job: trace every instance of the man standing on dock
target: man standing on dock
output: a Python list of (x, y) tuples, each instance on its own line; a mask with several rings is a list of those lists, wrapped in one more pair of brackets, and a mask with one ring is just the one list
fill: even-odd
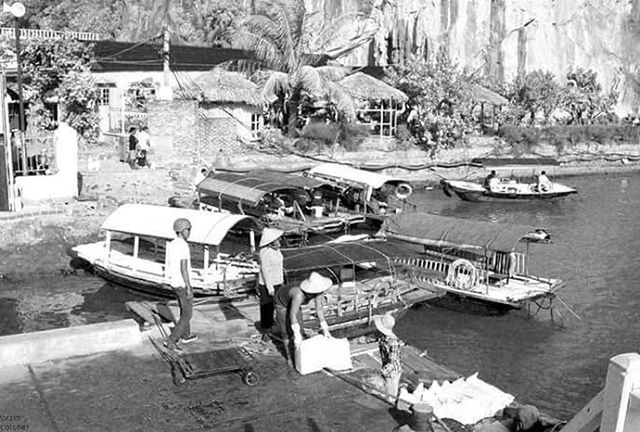
[(180, 318), (173, 328), (169, 337), (169, 345), (173, 348), (179, 350), (178, 342), (188, 343), (196, 340), (197, 336), (190, 333), (190, 321), (192, 316), (193, 300), (193, 290), (190, 281), (190, 250), (187, 242), (191, 229), (191, 224), (189, 220), (184, 218), (179, 218), (174, 221), (173, 227), (177, 237), (168, 244), (166, 250), (166, 276), (171, 287), (177, 295), (180, 309)]
[(274, 296), (276, 291), (282, 286), (284, 278), (283, 261), (283, 256), (280, 250), (280, 239), (283, 234), (283, 231), (271, 228), (265, 228), (260, 239), (259, 251), (260, 271), (258, 278), (258, 294), (260, 301), (260, 327), (264, 331), (263, 340), (268, 339), (274, 320)]

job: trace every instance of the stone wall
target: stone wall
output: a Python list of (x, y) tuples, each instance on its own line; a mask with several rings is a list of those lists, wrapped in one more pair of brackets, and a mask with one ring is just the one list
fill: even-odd
[(236, 121), (231, 118), (204, 118), (200, 117), (198, 123), (198, 163), (207, 166), (214, 166), (221, 153), (231, 155), (243, 151), (243, 143), (237, 139), (237, 128)]

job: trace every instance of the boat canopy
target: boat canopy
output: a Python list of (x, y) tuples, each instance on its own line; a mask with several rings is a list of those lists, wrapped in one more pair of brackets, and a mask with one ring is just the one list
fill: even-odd
[(325, 178), (340, 182), (363, 184), (371, 187), (377, 189), (387, 183), (396, 185), (402, 183), (408, 183), (401, 179), (390, 176), (354, 168), (347, 165), (328, 163), (316, 165), (308, 171), (310, 175), (322, 178)]
[(260, 225), (256, 219), (250, 216), (236, 215), (226, 213), (206, 212), (196, 210), (141, 204), (126, 204), (121, 206), (108, 216), (101, 226), (102, 230), (144, 236), (167, 239), (172, 239), (176, 237), (173, 227), (174, 221), (178, 218), (187, 218), (191, 223), (192, 227), (188, 242), (206, 245), (219, 245), (231, 229), (237, 225), (239, 228), (258, 229)]
[(256, 206), (265, 194), (281, 191), (294, 190), (305, 193), (303, 186), (299, 186), (290, 181), (286, 178), (276, 173), (271, 176), (265, 176), (258, 172), (251, 172), (246, 174), (234, 173), (220, 173), (205, 179), (197, 185), (197, 189), (198, 193), (214, 196), (233, 201), (241, 201)]
[(499, 252), (512, 252), (520, 241), (538, 242), (548, 240), (549, 236), (544, 229), (531, 226), (506, 224), (501, 224), (442, 216), (427, 213), (413, 212), (390, 215), (386, 220), (377, 235), (382, 237), (395, 238), (413, 243), (438, 246), (448, 246), (463, 249), (480, 250), (489, 250)]
[(257, 170), (249, 172), (249, 174), (273, 181), (289, 185), (290, 186), (307, 189), (315, 189), (329, 184), (328, 182), (317, 178), (307, 176), (290, 174), (278, 171), (268, 170)]
[(283, 265), (286, 271), (299, 271), (319, 269), (323, 269), (327, 267), (351, 265), (374, 262), (384, 268), (391, 268), (394, 258), (405, 258), (415, 255), (413, 251), (399, 244), (380, 240), (366, 240), (362, 241), (325, 243), (321, 245), (297, 248), (282, 249), (283, 259)]

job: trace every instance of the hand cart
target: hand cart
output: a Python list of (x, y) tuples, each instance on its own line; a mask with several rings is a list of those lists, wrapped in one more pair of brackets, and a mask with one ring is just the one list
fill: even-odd
[[(252, 364), (254, 357), (246, 348), (240, 347), (217, 349), (210, 351), (194, 353), (183, 353), (177, 352), (158, 341), (150, 337), (151, 342), (163, 358), (170, 366), (174, 384), (179, 386), (185, 383), (187, 379), (194, 379), (208, 377), (216, 374), (228, 372), (240, 372), (243, 382), (247, 385), (252, 387), (257, 385), (260, 381), (260, 376), (253, 368)], [(170, 344), (168, 337), (158, 318), (154, 318), (164, 341), (169, 346)]]

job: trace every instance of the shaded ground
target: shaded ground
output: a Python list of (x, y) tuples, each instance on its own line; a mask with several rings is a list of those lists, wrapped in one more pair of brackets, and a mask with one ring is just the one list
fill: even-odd
[(177, 387), (173, 384), (168, 366), (146, 341), (145, 346), (134, 352), (121, 352), (16, 368), (3, 374), (0, 380), (0, 404), (3, 416), (12, 416), (18, 419), (14, 424), (25, 425), (32, 431), (87, 431), (100, 430), (129, 431), (283, 431), (390, 431), (398, 425), (389, 406), (337, 378), (328, 376), (322, 372), (303, 376), (288, 368), (282, 358), (271, 352), (261, 355), (257, 368), (263, 381), (254, 388), (243, 385), (238, 374), (230, 373), (189, 381), (183, 386)]

